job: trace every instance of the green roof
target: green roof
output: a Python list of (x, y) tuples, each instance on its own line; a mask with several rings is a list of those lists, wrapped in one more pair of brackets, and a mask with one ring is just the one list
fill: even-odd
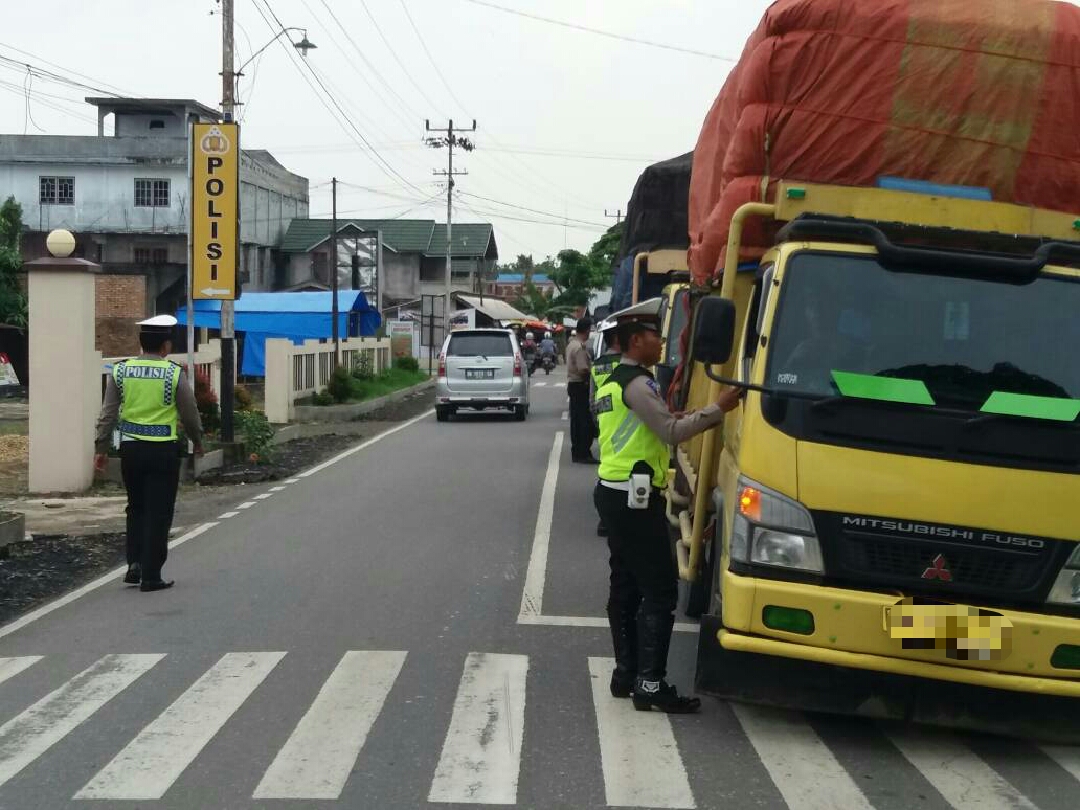
[[(410, 220), (406, 219), (374, 220), (340, 219), (338, 223), (339, 232), (351, 226), (367, 231), (382, 230), (384, 245), (399, 253), (418, 253), (429, 256), (443, 256), (446, 248), (445, 225), (436, 223), (432, 220)], [(332, 221), (325, 219), (292, 219), (279, 250), (291, 253), (306, 253), (327, 239), (330, 234)], [(475, 224), (463, 223), (453, 225), (453, 255), (486, 257), (492, 251), (492, 258), (498, 257), (491, 224)]]

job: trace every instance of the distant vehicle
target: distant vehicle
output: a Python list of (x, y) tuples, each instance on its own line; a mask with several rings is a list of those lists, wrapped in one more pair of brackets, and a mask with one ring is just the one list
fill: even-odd
[(556, 363), (554, 355), (548, 354), (544, 354), (541, 359), (540, 363), (546, 375), (549, 375), (551, 371), (555, 368)]
[(463, 329), (452, 332), (446, 339), (440, 353), (436, 389), (436, 415), (438, 421), (444, 422), (459, 409), (468, 408), (476, 410), (503, 409), (510, 410), (518, 421), (525, 421), (529, 408), (528, 372), (516, 337), (512, 331), (503, 329)]

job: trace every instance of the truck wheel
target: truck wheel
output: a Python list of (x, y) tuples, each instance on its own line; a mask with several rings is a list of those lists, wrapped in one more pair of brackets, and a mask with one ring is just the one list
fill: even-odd
[[(704, 548), (705, 558), (698, 576), (692, 583), (680, 582), (680, 599), (683, 612), (688, 617), (697, 619), (709, 610), (715, 575), (714, 566), (713, 542), (709, 542)], [(711, 521), (706, 529), (708, 536), (712, 537), (713, 527)]]

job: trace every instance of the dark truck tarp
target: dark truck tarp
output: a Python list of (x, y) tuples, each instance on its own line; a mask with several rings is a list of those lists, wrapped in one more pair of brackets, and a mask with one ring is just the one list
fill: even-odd
[[(269, 338), (287, 338), (299, 343), (306, 339), (328, 339), (332, 337), (332, 292), (281, 292), (277, 293), (246, 293), (235, 302), (235, 331), (244, 334), (244, 349), (240, 374), (265, 377), (265, 341)], [(370, 336), (375, 334), (381, 322), (379, 315), (368, 303), (362, 291), (343, 290), (338, 293), (340, 336)], [(221, 301), (199, 300), (194, 302), (194, 324), (200, 328), (220, 329)], [(186, 309), (181, 308), (176, 315), (182, 325), (186, 325)]]
[(620, 247), (620, 259), (617, 265), (613, 282), (611, 304), (612, 310), (618, 310), (630, 305), (632, 297), (633, 258), (638, 253), (661, 249), (684, 249), (689, 247), (688, 222), (688, 206), (693, 152), (651, 165), (638, 178), (627, 208), (625, 228)]

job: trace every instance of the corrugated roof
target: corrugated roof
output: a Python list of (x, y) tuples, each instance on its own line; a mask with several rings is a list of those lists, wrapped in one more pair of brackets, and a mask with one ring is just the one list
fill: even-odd
[(523, 319), (528, 317), (509, 304), (498, 299), (489, 297), (481, 298), (459, 294), (455, 294), (455, 299), (469, 307), (479, 310), (495, 320), (501, 321)]
[[(435, 224), (433, 220), (408, 220), (404, 219), (384, 220), (374, 220), (338, 219), (338, 231), (350, 225), (367, 231), (382, 230), (384, 244), (398, 252), (426, 253), (431, 240)], [(329, 237), (332, 221), (327, 219), (292, 219), (280, 248), (283, 252), (300, 253), (308, 252)]]
[[(506, 284), (523, 284), (525, 279), (524, 274), (514, 273), (501, 273), (495, 281), (495, 283)], [(531, 279), (534, 284), (546, 284), (553, 283), (547, 274), (533, 274)]]
[[(452, 253), (456, 256), (476, 256), (483, 257), (487, 255), (489, 246), (493, 246), (493, 229), (491, 224), (484, 224), (454, 223), (452, 227)], [(446, 224), (435, 223), (429, 246), (425, 249), (425, 254), (431, 256), (445, 255), (446, 249)]]

